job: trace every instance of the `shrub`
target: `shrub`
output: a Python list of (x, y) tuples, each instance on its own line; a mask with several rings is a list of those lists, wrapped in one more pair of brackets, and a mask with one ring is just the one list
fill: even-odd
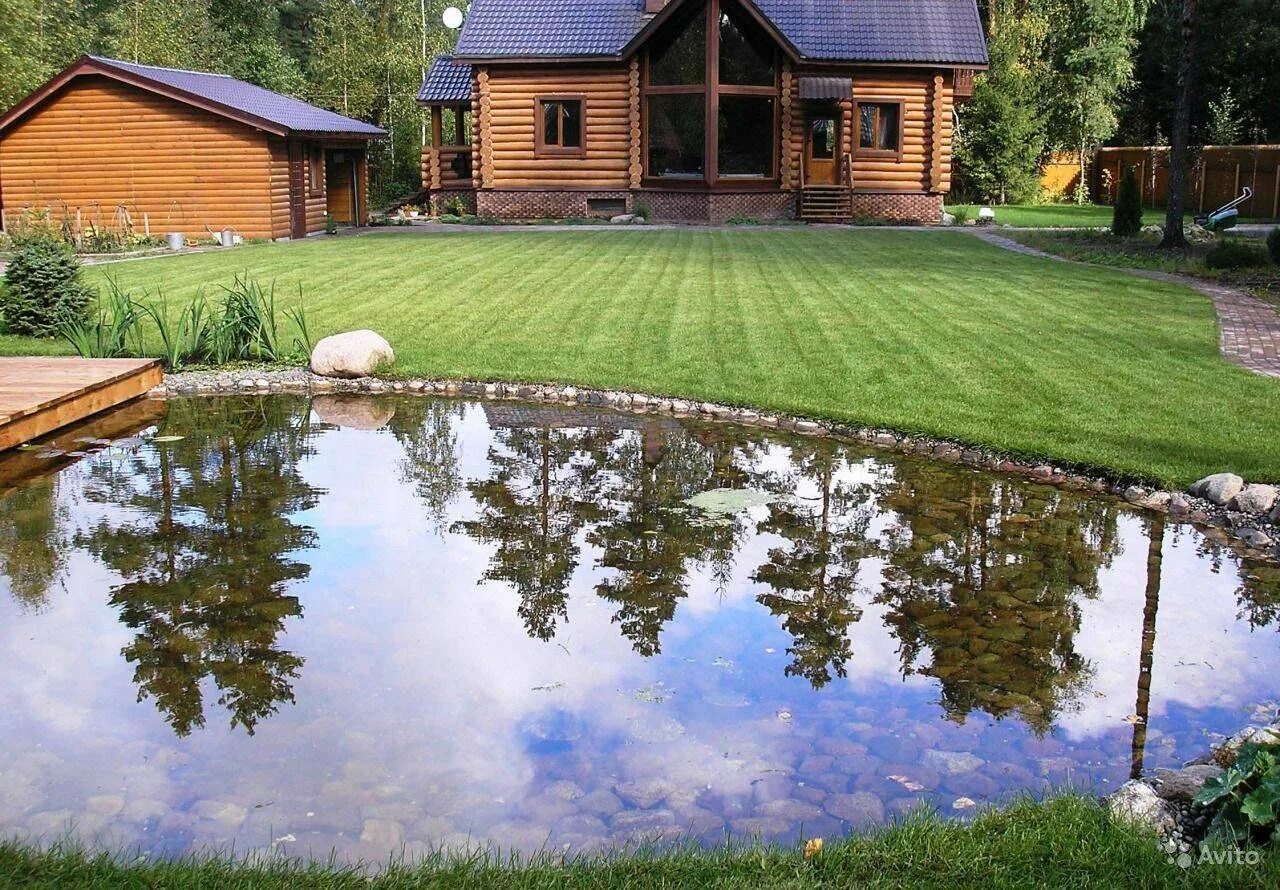
[(647, 203), (640, 201), (634, 203), (632, 211), (636, 217), (647, 222), (651, 220), (652, 215), (652, 211), (650, 207)]
[(1262, 247), (1234, 238), (1224, 238), (1214, 243), (1205, 255), (1205, 266), (1211, 270), (1234, 269), (1267, 264), (1267, 254)]
[(1196, 798), (1198, 804), (1219, 807), (1210, 827), (1208, 839), (1225, 843), (1280, 841), (1280, 746), (1247, 743), (1241, 749), (1235, 763), (1219, 778), (1210, 779)]
[(1267, 248), (1270, 256), (1273, 263), (1280, 265), (1280, 227), (1276, 227), (1271, 230), (1266, 240)]
[(962, 226), (971, 218), (971, 208), (964, 206), (955, 206), (947, 208), (946, 212), (950, 213), (955, 221), (955, 225)]
[(86, 317), (91, 294), (79, 279), (79, 263), (70, 247), (51, 235), (40, 235), (23, 239), (15, 244), (13, 257), (5, 273), (6, 290), (0, 296), (0, 312), (3, 316), (9, 333), (40, 337), (53, 337), (58, 335), (63, 325)]
[(1112, 231), (1115, 236), (1127, 237), (1137, 234), (1142, 226), (1142, 215), (1141, 198), (1137, 181), (1133, 168), (1129, 167), (1122, 178), (1114, 207)]

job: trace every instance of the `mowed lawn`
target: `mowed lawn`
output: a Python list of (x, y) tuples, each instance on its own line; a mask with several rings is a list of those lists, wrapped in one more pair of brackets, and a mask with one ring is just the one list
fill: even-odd
[[(212, 295), (239, 271), (275, 285), (282, 306), (296, 302), (299, 284), (314, 336), (366, 326), (383, 333), (396, 348), (398, 375), (560, 382), (728, 402), (954, 439), (996, 449), (1178, 483), (1227, 469), (1257, 480), (1280, 480), (1280, 381), (1258, 377), (1228, 364), (1218, 354), (1216, 318), (1209, 300), (1185, 288), (1008, 253), (961, 232), (816, 229), (465, 231), (440, 234), (379, 233), (93, 267), (87, 274), (100, 285), (107, 274), (136, 295), (164, 290), (171, 312), (201, 289)], [(0, 350), (31, 349), (9, 337)]]
[[(990, 205), (996, 214), (996, 224), (1022, 227), (1086, 228), (1095, 227), (1110, 227), (1113, 216), (1113, 208), (1105, 205), (1087, 204), (1083, 205), (1051, 203), (1047, 204), (1012, 205)], [(980, 205), (956, 205), (967, 212), (969, 219), (976, 219)], [(1163, 221), (1163, 211), (1148, 211), (1149, 222)], [(947, 210), (952, 211), (957, 208), (948, 206)]]

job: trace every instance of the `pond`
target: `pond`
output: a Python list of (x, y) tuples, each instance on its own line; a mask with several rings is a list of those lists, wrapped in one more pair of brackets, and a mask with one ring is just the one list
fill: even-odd
[(590, 850), (639, 839), (755, 837), (782, 842), (880, 825), (921, 804), (958, 819), (1018, 793), (1068, 786), (1107, 792), (1138, 770), (1182, 764), (1280, 698), (1280, 569), (1248, 560), (1194, 529), (1106, 498), (847, 444), (668, 418), (532, 405), (410, 397), (259, 397), (136, 402), (43, 445), (0, 457), (0, 834), (52, 840), (70, 833), (88, 843), (164, 856), (210, 847), (375, 860), (441, 845)]

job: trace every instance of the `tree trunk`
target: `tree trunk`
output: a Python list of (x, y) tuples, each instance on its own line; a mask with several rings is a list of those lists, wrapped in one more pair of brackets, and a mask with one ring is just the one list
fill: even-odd
[(1194, 66), (1195, 42), (1194, 22), (1197, 0), (1182, 0), (1181, 29), (1181, 47), (1177, 69), (1177, 84), (1175, 114), (1171, 145), (1165, 228), (1160, 247), (1167, 250), (1186, 250), (1187, 244), (1183, 231), (1183, 221), (1187, 182), (1186, 170), (1189, 152), (1190, 112)]

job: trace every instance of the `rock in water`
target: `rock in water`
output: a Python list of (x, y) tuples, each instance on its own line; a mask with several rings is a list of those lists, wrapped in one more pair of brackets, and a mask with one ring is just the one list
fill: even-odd
[(316, 344), (312, 352), (310, 364), (312, 372), (320, 376), (346, 378), (369, 377), (379, 369), (394, 362), (395, 358), (393, 350), (384, 338), (372, 331), (361, 330), (326, 337)]
[(1155, 776), (1157, 794), (1163, 799), (1177, 801), (1191, 801), (1209, 779), (1222, 775), (1223, 769), (1215, 764), (1198, 764), (1178, 769), (1157, 769)]
[(1240, 476), (1230, 473), (1220, 473), (1203, 478), (1192, 485), (1188, 491), (1194, 496), (1202, 497), (1218, 506), (1225, 506), (1244, 489), (1244, 481)]
[(1171, 831), (1177, 824), (1177, 813), (1173, 805), (1159, 796), (1149, 785), (1137, 780), (1130, 780), (1107, 799), (1107, 804), (1112, 816), (1118, 820), (1150, 826), (1163, 835)]

